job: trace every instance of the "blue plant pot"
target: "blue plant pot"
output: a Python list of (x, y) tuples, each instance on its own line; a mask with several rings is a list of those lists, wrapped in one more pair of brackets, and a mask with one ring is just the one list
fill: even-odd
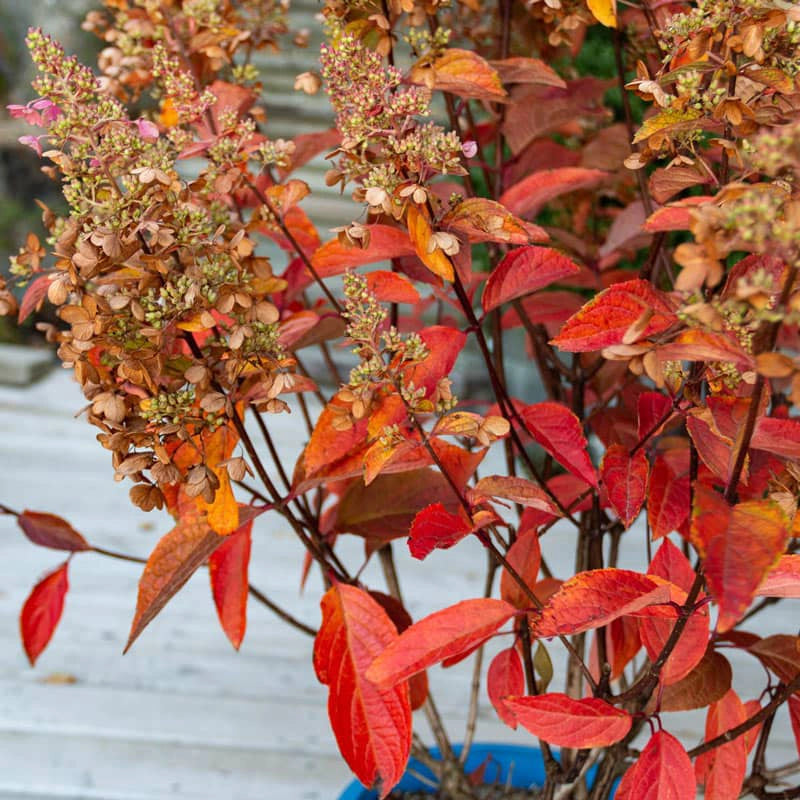
[[(505, 783), (511, 770), (511, 785), (516, 788), (523, 788), (542, 785), (546, 777), (543, 758), (539, 748), (517, 745), (486, 743), (477, 743), (472, 745), (466, 764), (467, 772), (478, 769), (486, 761), (485, 779), (487, 783)], [(374, 791), (365, 789), (360, 782), (354, 781), (344, 791), (338, 800), (378, 800), (378, 796)], [(396, 791), (417, 791), (429, 789), (429, 786), (414, 776), (407, 773), (396, 787)], [(429, 769), (412, 758), (409, 762), (408, 769), (435, 780), (434, 776)], [(598, 768), (594, 767), (586, 774), (590, 785)], [(431, 755), (438, 759), (440, 755), (438, 748), (431, 748)], [(457, 754), (462, 750), (459, 744), (453, 747)]]

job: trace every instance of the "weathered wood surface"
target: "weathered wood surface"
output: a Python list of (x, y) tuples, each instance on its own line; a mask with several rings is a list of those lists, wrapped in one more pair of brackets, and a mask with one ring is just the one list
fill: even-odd
[[(311, 640), (291, 629), (257, 604), (251, 604), (247, 637), (239, 653), (233, 652), (218, 626), (205, 574), (198, 573), (144, 633), (127, 656), (121, 654), (135, 603), (139, 566), (79, 553), (70, 566), (71, 588), (60, 630), (34, 670), (27, 665), (18, 640), (17, 613), (36, 578), (62, 561), (60, 553), (31, 546), (8, 517), (0, 517), (0, 800), (160, 800), (167, 798), (199, 800), (334, 800), (350, 775), (338, 757), (327, 723), (324, 688), (317, 683), (310, 662)], [(29, 389), (0, 388), (0, 500), (14, 507), (47, 510), (64, 515), (95, 544), (144, 556), (170, 524), (167, 516), (141, 513), (127, 501), (127, 486), (113, 482), (107, 453), (99, 447), (84, 420), (72, 417), (83, 401), (68, 374), (59, 370)], [(480, 596), (484, 556), (479, 546), (467, 541), (410, 566), (401, 543), (397, 552), (409, 610), (417, 617), (465, 596)], [(319, 581), (315, 575), (304, 595), (298, 592), (301, 555), (292, 535), (277, 519), (265, 515), (257, 520), (251, 580), (310, 624), (318, 624)], [(430, 671), (437, 699), (454, 738), (461, 738), (466, 712), (466, 690), (472, 662), (447, 670)], [(283, 453), (294, 459), (306, 438), (299, 415), (290, 415), (271, 425)], [(548, 534), (544, 548), (556, 574), (569, 574), (572, 533), (563, 527)], [(480, 698), (479, 739), (527, 742), (531, 737), (498, 724), (485, 698)], [(665, 723), (690, 746), (702, 740), (702, 714), (668, 715)], [(742, 659), (737, 688), (747, 699), (763, 687), (763, 672), (752, 659)], [(775, 765), (796, 757), (788, 721), (783, 717), (775, 734)], [(759, 633), (797, 629), (797, 603), (789, 603), (779, 617), (757, 627)], [(632, 534), (624, 555), (628, 565), (642, 568), (644, 531)], [(359, 563), (360, 543), (354, 539), (342, 542), (349, 563)], [(366, 574), (371, 586), (383, 585), (371, 567)], [(561, 651), (556, 643), (550, 648), (558, 669)], [(66, 674), (76, 682), (58, 683)]]

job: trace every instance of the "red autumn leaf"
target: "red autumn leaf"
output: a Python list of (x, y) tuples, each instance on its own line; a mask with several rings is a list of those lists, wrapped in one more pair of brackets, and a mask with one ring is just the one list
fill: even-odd
[(555, 459), (572, 473), (594, 487), (598, 486), (597, 476), (588, 453), (588, 446), (579, 420), (576, 415), (565, 406), (559, 403), (547, 401), (526, 406), (521, 415), (527, 429), (536, 441)]
[(800, 671), (800, 637), (786, 634), (775, 634), (756, 641), (747, 647), (747, 651), (758, 658), (765, 667), (773, 672), (783, 683), (790, 683)]
[(776, 566), (771, 569), (756, 591), (754, 596), (764, 596), (794, 598), (800, 598), (800, 555), (782, 555)]
[(321, 598), (322, 623), (314, 645), (314, 666), (319, 682), (329, 686), (328, 713), (340, 752), (363, 785), (376, 789), (381, 798), (385, 797), (399, 781), (406, 767), (411, 745), (412, 724), (408, 685), (404, 683), (381, 692), (364, 677), (372, 660), (399, 639), (394, 624), (381, 606), (369, 594), (354, 586), (336, 584)]
[(426, 507), (415, 516), (410, 528), (408, 544), (412, 556), (419, 559), (423, 559), (435, 549), (446, 549), (451, 547), (471, 532), (472, 527), (462, 515), (450, 513), (441, 503), (435, 503)]
[(637, 450), (632, 457), (623, 445), (613, 444), (606, 452), (600, 467), (600, 477), (604, 484), (612, 507), (626, 528), (630, 527), (638, 515), (645, 500), (649, 465), (643, 449)]
[(208, 564), (212, 593), (220, 623), (234, 648), (238, 650), (245, 635), (247, 603), (249, 591), (248, 572), (251, 549), (251, 536), (253, 520), (251, 519), (237, 530), (225, 538), (209, 558)]
[(28, 539), (38, 545), (54, 549), (74, 552), (90, 550), (91, 546), (80, 533), (74, 530), (68, 522), (60, 517), (47, 513), (25, 510), (17, 517), (17, 521)]
[(651, 470), (647, 503), (648, 519), (653, 539), (661, 538), (680, 528), (689, 515), (690, 488), (689, 473), (689, 456), (688, 449), (675, 449), (656, 456)]
[(518, 696), (524, 694), (525, 688), (525, 679), (521, 659), (516, 648), (512, 647), (498, 653), (493, 659), (489, 667), (487, 675), (487, 690), (489, 698), (499, 717), (504, 723), (516, 730), (517, 722), (515, 715), (505, 706), (505, 698), (509, 696)]
[(639, 633), (639, 625), (636, 618), (623, 616), (613, 620), (606, 628), (607, 652), (607, 658), (611, 668), (610, 679), (614, 680), (618, 679), (627, 665), (639, 651), (642, 645)]
[(516, 613), (516, 608), (502, 600), (483, 598), (463, 601), (423, 618), (402, 633), (397, 641), (386, 648), (367, 671), (367, 676), (378, 688), (385, 689), (432, 665), (471, 649), (491, 636)]
[(660, 688), (658, 698), (654, 695), (650, 702), (655, 706), (657, 698), (659, 709), (666, 712), (673, 711), (683, 711), (706, 707), (722, 698), (731, 687), (732, 671), (729, 661), (720, 653), (709, 647), (703, 657), (689, 674), (679, 681)]
[(367, 247), (349, 246), (343, 243), (337, 238), (328, 241), (315, 251), (311, 260), (315, 269), (321, 277), (328, 277), (340, 274), (353, 267), (385, 261), (395, 258), (414, 255), (415, 250), (405, 230), (391, 226), (385, 225), (370, 225), (366, 227), (369, 232), (369, 242)]
[[(704, 656), (708, 645), (710, 624), (707, 606), (693, 612), (689, 617), (678, 641), (663, 666), (659, 675), (660, 681), (663, 685), (671, 685), (685, 678), (700, 662)], [(671, 606), (662, 606), (651, 609), (644, 609), (639, 612), (640, 637), (651, 661), (656, 661), (667, 642), (680, 615), (677, 609)], [(685, 603), (685, 596), (673, 597), (674, 602)]]
[(321, 152), (335, 148), (341, 141), (341, 134), (334, 128), (322, 131), (315, 131), (311, 133), (300, 134), (292, 139), (294, 149), (291, 154), (289, 166), (283, 167), (276, 167), (275, 171), (280, 180), (284, 180), (292, 171), (301, 167)]
[(793, 733), (798, 754), (800, 754), (800, 698), (795, 693), (788, 698), (788, 709)]
[(341, 498), (336, 513), (334, 527), (337, 532), (347, 532), (366, 537), (386, 540), (407, 536), (416, 517), (424, 509), (433, 504), (439, 504), (447, 512), (454, 514), (460, 508), (460, 504), (448, 481), (441, 473), (428, 468), (406, 472), (380, 475), (366, 487), (361, 479), (354, 481)]
[(144, 629), (225, 539), (213, 531), (202, 516), (191, 508), (183, 514), (173, 529), (161, 538), (147, 560), (139, 584), (136, 609), (129, 636), (124, 652), (127, 652)]
[(680, 742), (668, 732), (661, 730), (652, 735), (637, 761), (625, 774), (615, 794), (616, 800), (696, 800), (696, 790), (691, 760)]
[(649, 282), (639, 279), (634, 279), (613, 285), (598, 294), (564, 324), (559, 334), (551, 343), (567, 352), (586, 352), (598, 350), (611, 346), (622, 344), (628, 330), (635, 325), (643, 326), (636, 340), (646, 339), (667, 329), (676, 322), (677, 318), (671, 309), (665, 295), (652, 287)]
[[(369, 593), (371, 597), (377, 601), (386, 612), (396, 628), (398, 633), (401, 633), (413, 624), (412, 618), (401, 602), (392, 596), (372, 589)], [(429, 689), (427, 672), (423, 671), (411, 677), (408, 682), (409, 686), (411, 709), (416, 710), (424, 704), (427, 698)]]
[(576, 699), (560, 693), (549, 693), (544, 695), (521, 697), (510, 697), (506, 699), (506, 708), (517, 717), (517, 722), (534, 735), (553, 745), (561, 747), (580, 748), (603, 747), (613, 744), (626, 736), (632, 726), (632, 717), (625, 711), (596, 698)]
[(502, 304), (545, 287), (553, 283), (574, 275), (580, 271), (580, 267), (565, 255), (547, 247), (528, 246), (515, 249), (506, 255), (489, 276), (482, 298), (482, 305), (485, 312), (489, 312)]
[(498, 202), (484, 198), (467, 198), (461, 202), (441, 219), (441, 226), (443, 230), (456, 233), (471, 243), (477, 243), (490, 241), (508, 244), (527, 244), (534, 241), (547, 241), (549, 235), (540, 227), (516, 217)]
[(672, 402), (668, 396), (659, 392), (648, 392), (640, 393), (637, 400), (638, 437), (642, 439), (647, 436), (651, 437), (659, 433), (666, 421), (666, 417), (672, 406)]
[[(694, 582), (696, 574), (689, 561), (682, 551), (673, 544), (670, 539), (664, 538), (648, 568), (648, 574), (655, 575), (669, 581), (688, 594)], [(699, 597), (703, 597), (702, 591)]]
[(348, 404), (335, 395), (320, 414), (302, 458), (305, 473), (303, 477), (307, 478), (328, 467), (352, 451), (366, 439), (368, 420), (365, 418), (358, 420), (349, 428), (341, 431), (335, 424), (349, 408)]
[(660, 361), (720, 361), (730, 362), (744, 369), (751, 369), (754, 365), (753, 357), (747, 353), (735, 338), (731, 335), (696, 329), (690, 329), (680, 333), (670, 342), (657, 348), (657, 353)]
[(608, 178), (609, 173), (601, 170), (578, 167), (563, 167), (555, 169), (533, 172), (505, 191), (498, 200), (517, 216), (535, 216), (547, 202), (559, 196), (579, 190), (594, 188)]
[(33, 280), (26, 290), (19, 307), (17, 323), (20, 324), (35, 310), (39, 308), (47, 295), (51, 282), (51, 274), (46, 274), (39, 276)]
[(380, 302), (390, 302), (414, 304), (419, 302), (420, 296), (418, 291), (405, 276), (386, 270), (377, 270), (366, 274), (367, 287), (370, 293), (374, 295)]
[[(541, 562), (541, 550), (537, 530), (531, 529), (520, 534), (507, 552), (506, 559), (511, 566), (524, 581), (527, 586), (532, 590), (536, 584)], [(527, 609), (531, 607), (531, 600), (504, 567), (501, 574), (500, 591), (502, 599), (520, 609)]]
[[(695, 772), (698, 782), (705, 785), (704, 797), (708, 800), (728, 800), (739, 797), (747, 770), (747, 752), (744, 737), (740, 736), (732, 741), (699, 756), (695, 763)], [(730, 689), (721, 700), (711, 705), (707, 714), (704, 740), (708, 741), (744, 722), (747, 716), (743, 704), (734, 690)]]
[[(702, 461), (716, 477), (726, 484), (730, 479), (735, 462), (736, 455), (732, 440), (720, 434), (713, 422), (713, 416), (707, 407), (699, 409), (692, 409), (686, 419), (686, 427), (699, 456)], [(741, 474), (741, 479), (747, 483), (747, 470), (745, 465)]]
[(512, 476), (492, 475), (480, 479), (476, 484), (473, 490), (473, 494), (505, 499), (526, 507), (536, 509), (552, 516), (560, 516), (560, 513), (553, 503), (548, 494), (535, 483), (526, 479)]
[(560, 634), (573, 634), (604, 626), (620, 616), (633, 613), (651, 605), (669, 602), (670, 598), (669, 584), (657, 582), (643, 574), (624, 569), (609, 568), (581, 572), (566, 581), (550, 599), (539, 617), (532, 626), (533, 632), (537, 637), (550, 637)]
[(22, 642), (30, 664), (33, 666), (50, 641), (62, 615), (65, 596), (68, 590), (68, 562), (66, 562), (38, 582), (24, 603), (20, 617), (20, 627)]
[(479, 55), (473, 51), (456, 48), (448, 48), (429, 65), (415, 65), (411, 72), (411, 79), (415, 82), (424, 84), (430, 88), (454, 94), (460, 97), (494, 101), (504, 100), (506, 94), (497, 72)]
[(451, 283), (454, 279), (454, 271), (453, 264), (448, 256), (436, 244), (433, 238), (434, 232), (429, 219), (425, 210), (419, 210), (416, 205), (412, 204), (408, 207), (406, 218), (409, 238), (413, 246), (415, 254), (430, 272)]
[(403, 373), (406, 384), (413, 383), (416, 388), (424, 387), (428, 395), (434, 392), (439, 381), (450, 374), (460, 353), (466, 342), (466, 335), (461, 331), (453, 329), (447, 326), (435, 325), (421, 329), (418, 334), (429, 353), (422, 361), (405, 369)]
[(648, 217), (644, 224), (644, 230), (651, 232), (663, 232), (679, 230), (690, 230), (692, 218), (691, 207), (714, 200), (707, 196), (697, 196), (681, 200), (658, 209)]
[(768, 417), (760, 417), (757, 422), (751, 441), (751, 447), (768, 451), (776, 455), (788, 458), (800, 458), (800, 421), (793, 419), (784, 419)]
[(710, 490), (699, 487), (695, 494), (695, 514), (692, 529), (692, 538), (702, 557), (708, 590), (719, 607), (717, 630), (723, 632), (731, 629), (748, 608), (759, 586), (785, 549), (791, 527), (790, 521), (778, 504), (770, 500), (755, 500), (743, 502), (731, 508)]

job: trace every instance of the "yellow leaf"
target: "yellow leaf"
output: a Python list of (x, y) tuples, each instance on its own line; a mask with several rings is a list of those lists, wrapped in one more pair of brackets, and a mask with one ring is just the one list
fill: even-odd
[(587, 6), (597, 21), (607, 27), (617, 28), (616, 0), (587, 0)]
[(213, 471), (219, 480), (219, 485), (212, 503), (207, 503), (200, 497), (196, 498), (199, 509), (207, 511), (207, 521), (212, 530), (219, 535), (224, 536), (231, 534), (239, 528), (239, 510), (237, 502), (233, 493), (226, 467), (215, 467)]
[(686, 123), (690, 123), (697, 119), (701, 116), (701, 112), (694, 109), (681, 110), (677, 109), (667, 109), (645, 120), (643, 124), (634, 137), (633, 142), (637, 143), (644, 140), (657, 133), (680, 129), (686, 127)]
[(408, 206), (407, 221), (409, 236), (414, 247), (416, 254), (430, 271), (447, 281), (452, 282), (454, 278), (454, 271), (451, 261), (445, 253), (437, 247), (429, 253), (429, 246), (434, 232), (425, 214), (419, 211), (414, 204)]

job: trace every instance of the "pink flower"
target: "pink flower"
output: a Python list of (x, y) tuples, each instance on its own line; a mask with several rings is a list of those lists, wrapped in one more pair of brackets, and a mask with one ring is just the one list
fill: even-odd
[(475, 156), (477, 152), (477, 144), (474, 140), (469, 140), (462, 143), (462, 151), (463, 155), (467, 158), (471, 158)]
[(25, 105), (19, 105), (11, 104), (6, 107), (12, 118), (22, 118), (29, 124), (41, 127), (45, 127), (50, 123), (57, 119), (62, 113), (60, 109), (51, 101), (45, 98), (40, 98)]
[(154, 141), (158, 139), (159, 135), (158, 127), (152, 122), (148, 120), (140, 118), (135, 121), (139, 134), (143, 138), (147, 140), (152, 140)]
[(40, 139), (43, 138), (30, 135), (26, 135), (18, 138), (18, 141), (34, 150), (41, 158), (42, 155), (42, 149)]

